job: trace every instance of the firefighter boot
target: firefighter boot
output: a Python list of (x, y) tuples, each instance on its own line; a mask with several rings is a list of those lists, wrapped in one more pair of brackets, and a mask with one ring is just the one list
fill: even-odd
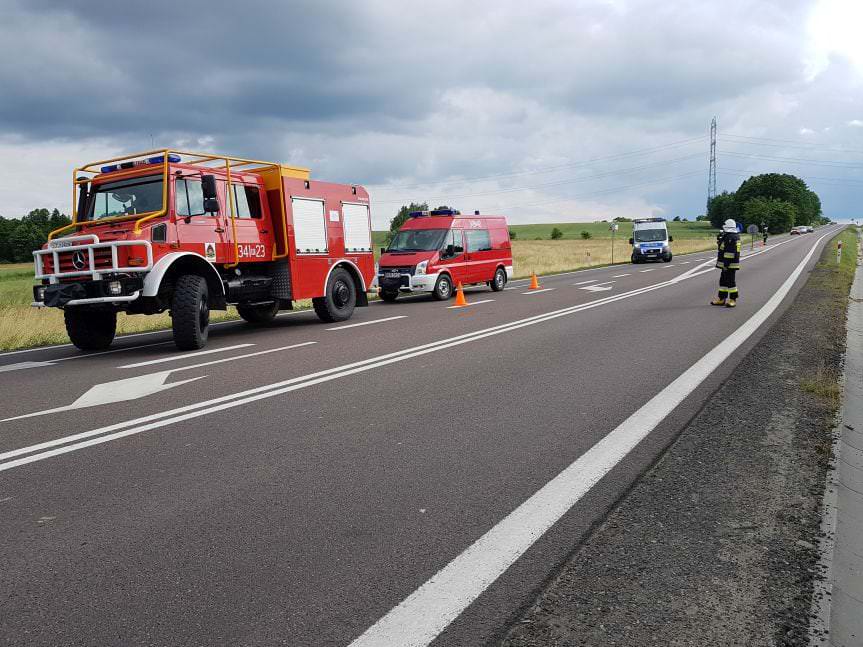
[(736, 306), (736, 299), (732, 298), (728, 298), (724, 305), (727, 307), (732, 308)]
[(710, 302), (711, 305), (716, 306), (720, 306), (727, 305), (725, 299), (723, 298), (718, 297), (716, 298)]

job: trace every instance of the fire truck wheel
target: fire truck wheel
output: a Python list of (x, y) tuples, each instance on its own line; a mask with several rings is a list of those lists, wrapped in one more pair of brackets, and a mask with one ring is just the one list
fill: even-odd
[(201, 348), (207, 343), (210, 313), (208, 298), (208, 290), (206, 281), (203, 277), (196, 275), (181, 275), (177, 281), (175, 286), (171, 310), (173, 335), (176, 346), (181, 350), (195, 350)]
[(492, 281), (491, 280), (490, 286), (493, 291), (502, 291), (506, 284), (506, 272), (502, 268), (498, 268), (496, 272)]
[(388, 303), (392, 303), (396, 301), (399, 295), (398, 291), (380, 291), (380, 298), (384, 301)]
[(443, 274), (439, 277), (432, 294), (434, 299), (442, 301), (450, 298), (453, 293), (453, 288), (452, 281), (448, 275)]
[(325, 296), (312, 299), (315, 312), (322, 321), (329, 323), (350, 319), (356, 304), (356, 290), (353, 278), (344, 268), (336, 268), (331, 274), (327, 284)]
[(279, 311), (279, 302), (274, 302), (270, 304), (255, 304), (257, 305), (241, 304), (237, 304), (237, 311), (241, 318), (250, 323), (255, 324), (265, 324), (270, 322), (275, 318)]
[(66, 308), (64, 312), (65, 325), (68, 336), (74, 345), (81, 350), (90, 351), (106, 350), (111, 344), (114, 338), (116, 330), (116, 311), (92, 310), (76, 308)]

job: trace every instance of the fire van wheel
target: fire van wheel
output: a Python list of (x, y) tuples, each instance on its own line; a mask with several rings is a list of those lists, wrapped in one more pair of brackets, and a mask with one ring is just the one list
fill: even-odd
[(116, 330), (116, 312), (103, 310), (92, 310), (76, 308), (65, 308), (64, 313), (65, 327), (71, 341), (78, 349), (86, 351), (95, 351), (107, 349), (111, 344), (114, 338)]
[(195, 275), (183, 275), (176, 281), (171, 310), (172, 323), (174, 342), (179, 350), (194, 350), (202, 348), (207, 342), (209, 326), (210, 312), (208, 300), (208, 290), (206, 280), (202, 277)]
[(450, 298), (453, 293), (453, 288), (452, 281), (447, 274), (442, 274), (438, 279), (432, 294), (434, 299), (442, 301)]
[(494, 291), (502, 291), (506, 284), (506, 272), (502, 268), (498, 268), (490, 284), (491, 289)]
[(356, 290), (354, 282), (351, 276), (345, 269), (337, 268), (331, 274), (326, 287), (325, 296), (313, 298), (313, 304), (315, 312), (322, 321), (329, 323), (347, 320), (352, 316), (356, 303)]
[(271, 322), (275, 318), (279, 311), (279, 302), (274, 302), (267, 304), (239, 304), (236, 306), (238, 314), (247, 322), (253, 324), (265, 324)]
[(380, 291), (380, 298), (384, 301), (388, 303), (394, 303), (397, 299), (399, 295), (398, 291)]
[(667, 263), (671, 261), (673, 257), (672, 253), (669, 253), (663, 257), (662, 261)]

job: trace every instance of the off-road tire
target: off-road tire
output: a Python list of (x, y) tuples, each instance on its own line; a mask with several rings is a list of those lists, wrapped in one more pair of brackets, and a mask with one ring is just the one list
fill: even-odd
[(398, 291), (385, 291), (381, 290), (379, 297), (385, 302), (390, 303), (394, 303), (397, 299), (399, 295)]
[(673, 257), (674, 256), (670, 253), (665, 256), (664, 255), (662, 261), (667, 263), (671, 261)]
[(356, 286), (353, 278), (348, 271), (340, 267), (333, 270), (327, 283), (325, 296), (313, 298), (313, 304), (316, 314), (323, 322), (330, 323), (347, 320), (352, 316), (357, 300)]
[(174, 342), (179, 350), (196, 350), (204, 347), (208, 338), (210, 309), (209, 308), (208, 287), (205, 279), (197, 275), (181, 275), (175, 285), (171, 310), (172, 325)]
[(452, 297), (454, 290), (451, 278), (445, 274), (441, 274), (436, 283), (432, 293), (433, 298), (440, 301), (447, 300)]
[(64, 309), (64, 316), (66, 331), (72, 343), (82, 351), (97, 351), (109, 348), (115, 336), (117, 315), (116, 311), (79, 308), (72, 307)]
[(238, 304), (236, 307), (238, 313), (242, 319), (251, 324), (260, 325), (266, 324), (272, 322), (275, 318), (279, 311), (279, 303), (276, 301), (269, 304)]
[(495, 273), (494, 277), (490, 283), (491, 290), (497, 292), (502, 291), (505, 287), (507, 280), (507, 276), (505, 270), (502, 268), (498, 268)]

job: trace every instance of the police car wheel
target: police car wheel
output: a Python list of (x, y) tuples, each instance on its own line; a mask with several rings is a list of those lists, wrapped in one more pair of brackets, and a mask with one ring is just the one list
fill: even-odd
[(670, 253), (663, 257), (663, 262), (670, 262), (674, 256)]
[(498, 268), (496, 272), (492, 281), (491, 280), (490, 286), (493, 291), (501, 291), (504, 289), (506, 282), (506, 272), (502, 268)]
[(452, 296), (453, 290), (452, 282), (448, 275), (441, 275), (438, 280), (432, 293), (434, 298), (441, 301), (449, 299)]

